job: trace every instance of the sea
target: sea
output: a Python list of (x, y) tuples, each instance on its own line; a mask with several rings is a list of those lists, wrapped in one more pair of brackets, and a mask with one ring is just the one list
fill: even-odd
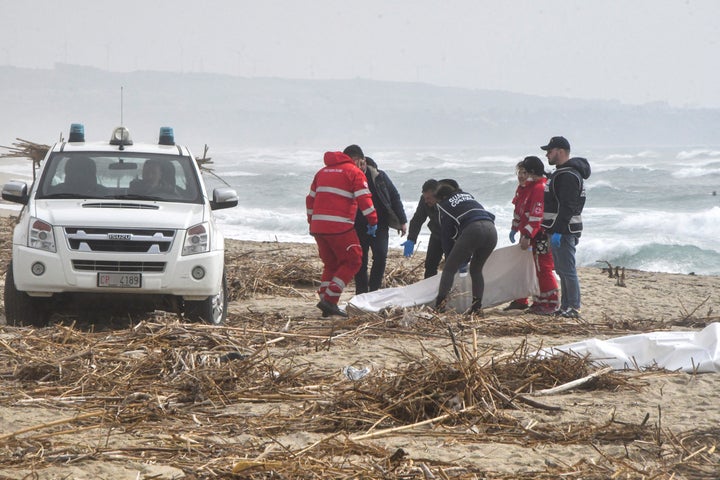
[[(576, 260), (580, 266), (605, 266), (607, 261), (614, 266), (650, 271), (705, 275), (720, 275), (720, 154), (720, 148), (674, 147), (607, 147), (574, 151), (573, 156), (587, 157), (593, 172), (585, 184), (587, 197), (583, 214), (584, 230), (577, 248)], [(208, 185), (219, 186), (222, 180), (237, 190), (240, 200), (239, 207), (215, 212), (227, 238), (276, 242), (312, 242), (305, 214), (305, 198), (314, 175), (323, 165), (323, 149), (270, 148), (240, 148), (212, 151), (213, 175), (208, 176)], [(537, 155), (549, 166), (541, 150), (513, 148), (380, 148), (374, 151), (363, 145), (366, 155), (372, 157), (387, 174), (400, 193), (408, 219), (412, 217), (420, 197), (422, 184), (428, 179), (454, 178), (488, 210), (495, 214), (500, 247), (510, 245), (509, 234), (513, 209), (511, 202), (517, 185), (514, 166), (527, 155)], [(430, 233), (424, 226), (418, 239), (418, 250), (425, 251)], [(391, 231), (390, 249), (400, 249), (404, 238)]]
[[(720, 276), (720, 160), (720, 148), (676, 147), (597, 147), (573, 152), (573, 156), (587, 157), (593, 172), (585, 184), (587, 196), (583, 214), (584, 230), (577, 248), (576, 260), (579, 266), (617, 266), (648, 271)], [(315, 242), (309, 234), (305, 211), (305, 198), (314, 175), (323, 165), (324, 149), (287, 147), (241, 148), (210, 149), (212, 171), (204, 175), (208, 188), (227, 185), (237, 190), (240, 199), (238, 207), (214, 212), (226, 238), (271, 242)], [(387, 174), (400, 193), (408, 219), (412, 217), (420, 197), (422, 184), (428, 179), (454, 178), (488, 210), (495, 215), (500, 247), (510, 245), (509, 234), (513, 209), (511, 202), (517, 185), (514, 166), (527, 155), (537, 155), (548, 164), (540, 149), (506, 148), (455, 148), (447, 147), (371, 149), (363, 145), (366, 155), (372, 157)], [(29, 162), (0, 163), (0, 171), (9, 174), (27, 174)], [(416, 246), (422, 253), (426, 248), (430, 232), (423, 226)], [(391, 231), (390, 249), (400, 249), (404, 238)]]

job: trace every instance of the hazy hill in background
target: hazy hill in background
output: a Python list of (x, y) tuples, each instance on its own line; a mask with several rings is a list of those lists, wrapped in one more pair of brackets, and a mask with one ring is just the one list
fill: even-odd
[(123, 121), (137, 141), (155, 141), (160, 126), (173, 126), (179, 141), (190, 145), (197, 153), (204, 142), (214, 147), (269, 146), (297, 146), (335, 149), (351, 143), (379, 146), (461, 146), (490, 147), (538, 145), (553, 135), (564, 134), (574, 143), (589, 146), (622, 146), (717, 145), (720, 120), (719, 109), (681, 109), (661, 104), (629, 105), (611, 101), (592, 101), (553, 97), (541, 97), (496, 91), (447, 88), (424, 84), (360, 80), (300, 80), (269, 78), (247, 78), (215, 74), (150, 72), (114, 73), (91, 68), (58, 64), (51, 70), (0, 67), (0, 144), (7, 145), (17, 137), (52, 144), (62, 133), (66, 136), (71, 122), (85, 123), (88, 140), (109, 139), (111, 129), (121, 123), (121, 86), (124, 98)]

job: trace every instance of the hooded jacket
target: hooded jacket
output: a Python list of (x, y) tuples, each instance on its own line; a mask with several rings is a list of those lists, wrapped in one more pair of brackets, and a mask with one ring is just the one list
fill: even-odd
[(325, 167), (317, 172), (310, 187), (310, 191), (306, 198), (307, 217), (311, 234), (339, 234), (354, 228), (356, 213), (359, 209), (365, 217), (369, 225), (377, 225), (377, 216), (365, 175), (355, 164), (350, 157), (340, 152), (326, 152), (324, 156)]
[(583, 228), (581, 215), (585, 202), (586, 197), (584, 185), (584, 180), (590, 177), (591, 171), (589, 163), (585, 158), (573, 157), (557, 169), (550, 175), (545, 187), (544, 197), (545, 205), (542, 225), (549, 233), (572, 234), (580, 236)]

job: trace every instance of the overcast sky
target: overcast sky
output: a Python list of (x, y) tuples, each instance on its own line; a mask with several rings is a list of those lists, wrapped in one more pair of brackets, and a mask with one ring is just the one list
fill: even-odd
[(56, 62), (92, 66), (111, 71), (150, 70), (217, 73), (252, 77), (325, 78), (363, 78), (424, 83), (545, 95), (619, 100), (625, 103), (667, 102), (675, 106), (720, 107), (720, 0), (693, 0), (341, 0), (122, 0), (0, 0), (0, 65), (51, 69)]

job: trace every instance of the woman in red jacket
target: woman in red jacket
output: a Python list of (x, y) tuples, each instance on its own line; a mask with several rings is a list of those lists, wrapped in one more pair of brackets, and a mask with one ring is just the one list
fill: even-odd
[[(544, 191), (546, 181), (543, 162), (537, 156), (529, 156), (517, 165), (519, 181), (523, 170), (526, 176), (525, 182), (518, 186), (513, 202), (515, 206), (513, 222), (510, 236), (510, 240), (514, 243), (516, 233), (521, 233), (520, 246), (524, 251), (532, 247), (540, 291), (539, 295), (533, 297), (533, 303), (527, 312), (542, 315), (552, 315), (557, 309), (559, 304), (557, 280), (554, 273), (554, 262), (549, 248), (548, 239), (545, 231), (541, 226), (544, 208)], [(523, 299), (513, 301), (507, 309), (514, 306), (519, 309)]]

